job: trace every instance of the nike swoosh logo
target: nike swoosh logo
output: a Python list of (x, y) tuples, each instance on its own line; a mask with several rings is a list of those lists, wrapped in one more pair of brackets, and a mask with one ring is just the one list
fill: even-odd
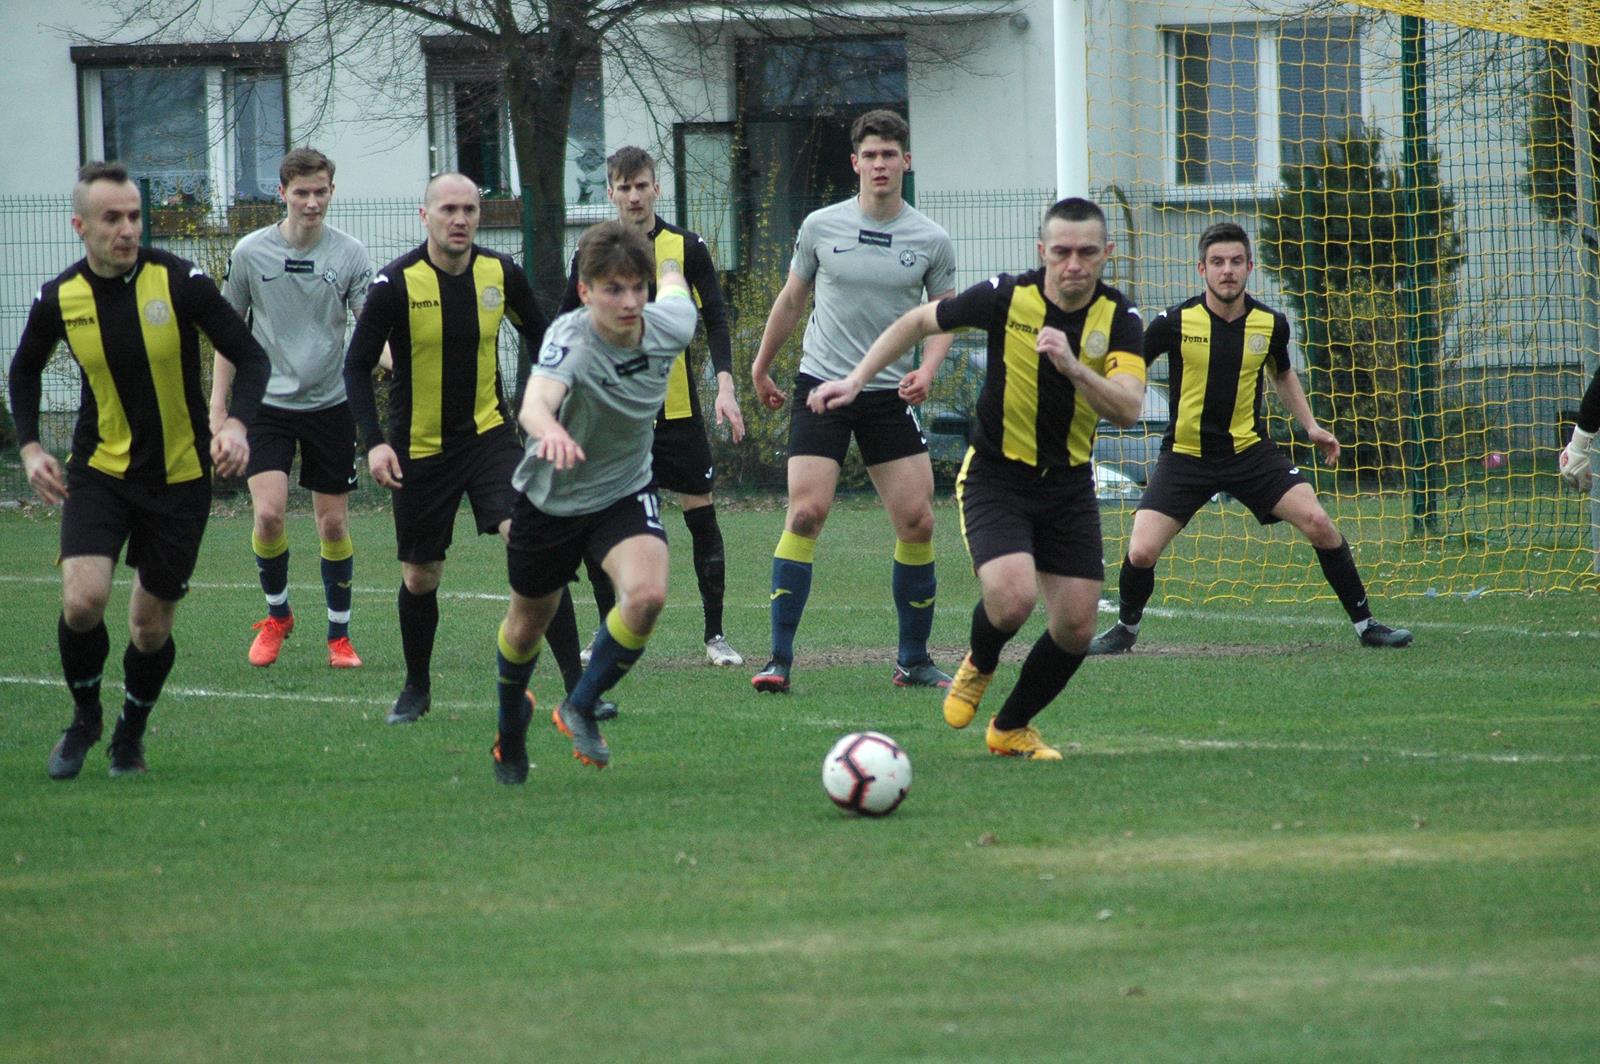
[(282, 276), (282, 274), (269, 276), (267, 275), (262, 275), (261, 278), (262, 282), (268, 282)]
[(912, 600), (907, 604), (913, 608), (922, 609), (931, 607), (935, 602), (935, 598), (931, 597), (924, 600)]
[(349, 589), (352, 585), (350, 581), (343, 581), (341, 582), (336, 582), (336, 586), (341, 589)]
[(769, 601), (775, 601), (782, 595), (790, 594), (792, 592), (788, 589), (779, 589), (771, 593)]
[(835, 246), (832, 250), (834, 254), (839, 254), (848, 252), (854, 250), (854, 246), (842, 248)]

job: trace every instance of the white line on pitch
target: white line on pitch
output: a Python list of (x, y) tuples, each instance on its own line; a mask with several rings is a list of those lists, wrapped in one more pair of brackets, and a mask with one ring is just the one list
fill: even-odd
[[(1221, 606), (1180, 607), (1148, 607), (1144, 613), (1156, 618), (1225, 619), (1234, 624), (1247, 623), (1283, 627), (1311, 625), (1327, 628), (1347, 627), (1349, 621), (1337, 617), (1338, 605), (1329, 603), (1331, 615), (1320, 616), (1268, 613), (1250, 609), (1232, 609)], [(1406, 622), (1403, 626), (1418, 630), (1537, 637), (1541, 638), (1600, 639), (1600, 630), (1572, 630), (1534, 629), (1520, 626), (1467, 623), (1423, 620)], [(447, 600), (507, 602), (507, 593), (455, 590), (440, 587), (439, 597)], [(887, 610), (891, 608), (887, 594), (875, 605), (855, 605), (811, 602), (806, 608), (807, 613), (836, 613), (878, 608)], [(190, 589), (260, 592), (257, 583), (193, 581)], [(59, 577), (0, 575), (0, 583), (59, 584)], [(768, 602), (726, 601), (724, 609), (768, 612)], [(397, 589), (357, 586), (353, 591), (364, 596), (392, 598)], [(941, 605), (935, 607), (936, 614), (970, 616), (971, 605)], [(322, 584), (290, 582), (290, 591), (305, 594), (321, 594)], [(1110, 600), (1100, 599), (1098, 609), (1101, 614), (1115, 615), (1118, 607)], [(586, 605), (592, 600), (580, 599)]]

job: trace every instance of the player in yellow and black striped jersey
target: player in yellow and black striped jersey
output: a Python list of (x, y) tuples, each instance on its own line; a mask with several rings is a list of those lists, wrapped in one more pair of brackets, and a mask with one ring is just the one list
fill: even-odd
[(1157, 464), (1139, 504), (1119, 578), (1119, 620), (1091, 643), (1090, 654), (1122, 653), (1132, 648), (1154, 584), (1154, 567), (1161, 554), (1199, 509), (1221, 491), (1241, 501), (1263, 525), (1287, 520), (1313, 545), (1325, 576), (1350, 617), (1362, 646), (1403, 647), (1411, 643), (1412, 633), (1376, 622), (1348, 543), (1322, 507), (1313, 488), (1290, 459), (1268, 436), (1262, 414), (1265, 371), (1283, 403), (1330, 466), (1336, 464), (1341, 448), (1336, 438), (1317, 423), (1288, 356), (1289, 326), (1286, 317), (1249, 296), (1244, 289), (1253, 264), (1248, 234), (1235, 223), (1216, 223), (1201, 234), (1199, 268), (1205, 292), (1163, 312), (1145, 332), (1144, 358), (1151, 363), (1165, 354), (1169, 361), (1171, 419)]
[(1145, 388), (1141, 317), (1124, 295), (1099, 280), (1112, 248), (1101, 208), (1086, 199), (1069, 198), (1054, 204), (1044, 215), (1038, 248), (1043, 267), (1018, 276), (1000, 275), (937, 304), (916, 308), (890, 326), (846, 380), (819, 385), (809, 399), (815, 411), (849, 403), (873, 375), (922, 338), (960, 328), (983, 328), (988, 336), (986, 376), (978, 401), (977, 426), (956, 486), (963, 531), (983, 591), (973, 613), (970, 648), (944, 700), (944, 719), (955, 728), (969, 725), (998, 666), (1001, 650), (1029, 618), (1043, 590), (1049, 624), (1026, 658), (1015, 687), (987, 729), (986, 742), (993, 753), (1056, 761), (1062, 754), (1044, 741), (1031, 721), (1061, 692), (1086, 655), (1103, 578), (1102, 539), (1090, 458), (1097, 424), (1102, 417), (1127, 427), (1138, 419)]
[[(144, 728), (175, 659), (171, 633), (176, 606), (187, 590), (211, 506), (210, 474), (238, 475), (248, 463), (247, 427), (260, 405), (270, 370), (266, 355), (211, 281), (194, 265), (172, 254), (139, 247), (142, 219), (140, 192), (121, 164), (88, 163), (73, 190), (73, 227), (85, 244), (86, 257), (40, 288), (10, 369), (10, 392), (27, 480), (45, 503), (63, 503), (61, 540), (63, 607), (57, 628), (64, 677), (74, 702), (74, 719), (51, 753), (46, 770), (56, 780), (75, 777), (103, 728), (99, 692), (110, 640), (103, 620), (116, 562), (123, 550), (136, 575), (129, 605), (130, 641), (123, 657), (126, 697), (109, 748), (112, 776), (144, 772)], [(66, 470), (40, 442), (42, 371), (61, 342), (77, 364), (82, 382), (79, 414)], [(215, 436), (208, 429), (208, 408), (200, 381), (199, 332), (237, 369), (233, 402)]]
[[(387, 720), (397, 724), (417, 721), (429, 707), (431, 658), (438, 621), (437, 591), (463, 493), (471, 503), (479, 533), (506, 535), (514, 493), (509, 480), (523, 453), (507, 411), (499, 372), (498, 337), (502, 321), (508, 321), (537, 348), (547, 327), (523, 271), (509, 258), (474, 244), (482, 204), (476, 184), (459, 173), (444, 173), (429, 180), (420, 214), (427, 233), (425, 244), (384, 267), (374, 278), (346, 355), (345, 381), (352, 412), (367, 446), (369, 469), (378, 485), (393, 489), (397, 550), (403, 578), (397, 599), (406, 669), (406, 684)], [(379, 421), (371, 375), (387, 342), (393, 361), (387, 438)]]
[[(659, 488), (675, 492), (692, 542), (692, 557), (703, 608), (703, 640), (708, 659), (715, 665), (732, 666), (744, 662), (724, 633), (725, 551), (713, 497), (715, 470), (698, 388), (697, 346), (691, 345), (680, 355), (669, 377), (667, 398), (656, 420), (652, 459)], [(744, 421), (735, 393), (730, 333), (716, 268), (706, 243), (698, 234), (665, 221), (654, 210), (660, 191), (654, 158), (641, 148), (626, 145), (607, 158), (607, 194), (622, 221), (641, 232), (652, 243), (658, 276), (666, 263), (675, 263), (685, 277), (705, 328), (705, 343), (717, 384), (713, 410), (717, 425), (727, 424), (735, 444), (744, 438)], [(569, 689), (581, 673), (576, 624), (569, 595), (565, 596), (546, 636)], [(596, 560), (586, 565), (602, 621), (616, 604), (616, 591)], [(580, 307), (578, 264), (574, 254), (560, 314)], [(608, 702), (601, 711), (605, 720), (616, 708)], [(655, 299), (656, 283), (652, 279), (649, 298)]]

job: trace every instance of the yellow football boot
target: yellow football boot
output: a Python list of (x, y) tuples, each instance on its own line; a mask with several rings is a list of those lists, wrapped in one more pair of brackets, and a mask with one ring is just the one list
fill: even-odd
[(969, 653), (962, 661), (953, 679), (943, 702), (943, 713), (947, 724), (953, 728), (960, 729), (967, 727), (975, 717), (978, 706), (994, 674), (979, 672), (973, 664)]
[(1059, 761), (1063, 759), (1062, 753), (1045, 742), (1037, 728), (1030, 725), (1018, 729), (1004, 730), (997, 729), (992, 718), (987, 729), (986, 742), (991, 753), (1003, 756), (1012, 756), (1044, 761)]

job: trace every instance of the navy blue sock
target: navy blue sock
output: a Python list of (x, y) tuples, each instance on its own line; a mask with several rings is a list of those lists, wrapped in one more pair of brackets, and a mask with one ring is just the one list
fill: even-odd
[(321, 576), (325, 592), (328, 616), (327, 640), (331, 641), (343, 637), (348, 637), (352, 597), (353, 569), (353, 544), (348, 534), (339, 541), (321, 541)]
[(785, 529), (775, 552), (773, 564), (770, 614), (771, 622), (771, 657), (785, 664), (793, 662), (795, 637), (809, 596), (816, 540)]
[(932, 628), (937, 584), (932, 543), (911, 543), (896, 540), (892, 577), (892, 594), (898, 617), (898, 664), (910, 666), (930, 659), (927, 647)]
[(283, 620), (292, 614), (288, 601), (288, 574), (289, 550), (286, 532), (281, 532), (274, 541), (261, 540), (252, 530), (252, 547), (257, 565), (260, 584), (267, 601), (270, 616)]
[(599, 698), (622, 678), (642, 655), (648, 638), (633, 632), (622, 622), (619, 610), (613, 609), (597, 633), (589, 666), (584, 671), (578, 683), (567, 698), (569, 704), (582, 710), (592, 710)]
[(497, 666), (498, 728), (501, 734), (511, 734), (525, 730), (528, 722), (525, 718), (528, 711), (527, 688), (538, 660), (540, 644), (536, 644), (524, 657), (507, 644), (503, 623), (498, 633), (496, 661)]

